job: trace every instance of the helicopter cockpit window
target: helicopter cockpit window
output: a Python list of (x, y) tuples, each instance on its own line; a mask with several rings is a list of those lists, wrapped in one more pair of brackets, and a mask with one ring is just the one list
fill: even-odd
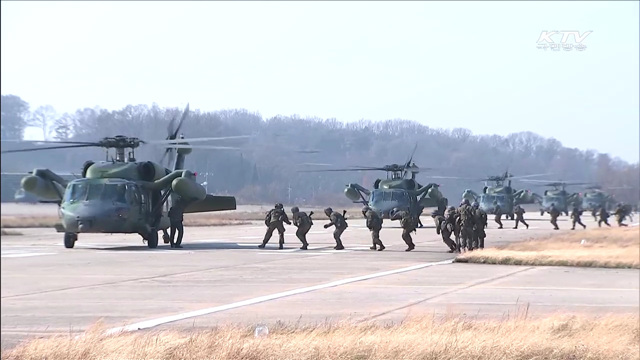
[(408, 201), (408, 198), (406, 193), (404, 192), (393, 192), (392, 195), (392, 200), (395, 201)]
[(104, 184), (103, 190), (101, 194), (101, 200), (118, 202), (119, 203), (126, 203), (126, 189), (125, 184)]
[(70, 185), (69, 189), (65, 194), (64, 202), (69, 203), (85, 200), (87, 193), (88, 189), (88, 185), (85, 183), (78, 183)]
[(126, 187), (126, 194), (127, 202), (132, 205), (136, 204), (140, 204), (140, 196), (136, 186), (132, 184), (127, 184)]

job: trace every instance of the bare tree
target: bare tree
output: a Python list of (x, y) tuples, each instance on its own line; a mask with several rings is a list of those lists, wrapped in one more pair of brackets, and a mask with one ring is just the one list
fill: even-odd
[(56, 112), (54, 108), (50, 105), (45, 105), (37, 108), (31, 115), (28, 121), (28, 125), (40, 128), (42, 131), (44, 140), (47, 140), (49, 136), (50, 125), (52, 125), (55, 120), (56, 116)]

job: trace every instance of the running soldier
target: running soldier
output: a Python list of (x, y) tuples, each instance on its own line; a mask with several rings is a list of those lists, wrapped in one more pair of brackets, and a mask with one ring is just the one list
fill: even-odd
[(330, 219), (330, 223), (324, 225), (325, 230), (331, 226), (335, 226), (335, 229), (333, 233), (333, 236), (336, 242), (335, 250), (343, 250), (344, 248), (341, 239), (341, 235), (348, 226), (344, 214), (347, 214), (344, 210), (342, 215), (334, 211), (329, 207), (324, 210), (326, 216)]
[(283, 204), (277, 203), (274, 208), (267, 213), (265, 217), (265, 224), (268, 228), (264, 238), (262, 244), (257, 247), (264, 248), (269, 241), (272, 236), (274, 230), (278, 229), (279, 237), (279, 249), (283, 249), (284, 241), (284, 234), (285, 230), (282, 222), (292, 225), (288, 218), (283, 208)]
[(608, 222), (608, 217), (609, 219), (610, 215), (607, 211), (605, 207), (603, 207), (605, 206), (601, 207), (599, 213), (598, 226), (601, 227), (602, 223), (606, 224), (609, 228), (611, 226)]
[(617, 222), (619, 227), (626, 227), (627, 225), (623, 223), (624, 220), (627, 215), (627, 214), (624, 208), (621, 203), (619, 203), (614, 213)]
[(574, 205), (574, 206), (571, 213), (572, 222), (572, 226), (571, 230), (575, 230), (575, 227), (576, 223), (584, 227), (582, 228), (586, 230), (586, 225), (582, 224), (580, 216), (581, 216), (583, 212), (579, 209), (578, 210), (578, 206)]
[(560, 211), (556, 208), (554, 203), (552, 203), (550, 207), (548, 212), (549, 212), (551, 218), (550, 221), (553, 226), (554, 226), (554, 230), (559, 230), (559, 228), (557, 224), (557, 219), (560, 214)]
[(496, 201), (493, 202), (494, 207), (494, 211), (495, 217), (494, 221), (499, 225), (499, 229), (503, 229), (503, 225), (501, 221), (502, 214), (502, 210), (500, 206)]
[(301, 250), (307, 250), (308, 246), (308, 243), (306, 239), (306, 235), (309, 231), (313, 224), (311, 217), (313, 214), (312, 210), (308, 216), (305, 212), (300, 212), (298, 207), (294, 207), (291, 209), (293, 216), (292, 214), (293, 223), (297, 228), (296, 235), (302, 244)]
[(362, 210), (363, 215), (366, 219), (366, 227), (370, 230), (372, 238), (373, 246), (369, 247), (372, 250), (384, 251), (385, 247), (381, 241), (379, 233), (382, 228), (383, 220), (377, 213), (367, 206), (365, 206)]
[(525, 212), (525, 210), (519, 205), (517, 205), (514, 210), (515, 216), (516, 214), (515, 227), (512, 229), (517, 229), (518, 227), (519, 222), (520, 222), (525, 225), (527, 229), (529, 228), (528, 224), (525, 221), (523, 215)]
[(405, 251), (411, 251), (415, 249), (415, 245), (412, 240), (411, 233), (416, 231), (417, 225), (417, 221), (415, 217), (411, 215), (408, 211), (401, 211), (400, 212), (398, 208), (394, 208), (391, 213), (390, 220), (400, 220), (400, 224), (403, 229), (402, 235), (402, 239), (404, 240), (408, 247)]

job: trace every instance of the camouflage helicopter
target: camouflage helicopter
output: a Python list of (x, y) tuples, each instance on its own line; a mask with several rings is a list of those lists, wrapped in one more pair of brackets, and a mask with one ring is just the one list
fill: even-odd
[[(234, 196), (215, 196), (207, 193), (202, 185), (195, 181), (197, 175), (184, 168), (185, 157), (195, 148), (207, 148), (234, 149), (230, 147), (223, 147), (190, 145), (184, 137), (176, 137), (188, 113), (188, 104), (178, 125), (173, 129), (175, 118), (169, 124), (167, 140), (145, 141), (138, 138), (122, 136), (107, 137), (95, 142), (58, 141), (44, 142), (64, 145), (4, 151), (2, 153), (90, 147), (107, 148), (107, 160), (99, 162), (85, 161), (80, 179), (68, 180), (48, 169), (36, 169), (21, 180), (21, 188), (27, 193), (33, 194), (45, 202), (57, 202), (62, 223), (55, 228), (64, 234), (64, 246), (72, 249), (80, 233), (136, 233), (142, 236), (150, 249), (158, 246), (158, 231), (164, 231), (164, 242), (169, 242), (166, 230), (170, 225), (168, 212), (171, 202), (184, 201), (188, 204), (184, 212), (189, 213), (229, 210), (236, 210), (236, 201)], [(161, 161), (168, 155), (173, 165), (171, 170), (157, 162), (136, 160), (134, 150), (142, 144), (156, 144), (167, 148)], [(238, 138), (247, 136), (187, 139), (192, 142)], [(109, 159), (109, 149), (115, 149), (115, 158)], [(131, 149), (126, 158), (125, 149)]]
[[(345, 196), (355, 203), (361, 203), (368, 206), (382, 217), (386, 219), (390, 218), (390, 212), (395, 208), (402, 210), (407, 210), (415, 216), (419, 216), (425, 207), (437, 207), (443, 211), (448, 204), (448, 200), (439, 190), (439, 184), (431, 183), (423, 186), (415, 180), (421, 169), (412, 162), (417, 146), (417, 144), (412, 153), (403, 165), (395, 164), (386, 165), (379, 167), (372, 167), (356, 166), (344, 169), (304, 170), (299, 172), (352, 171), (386, 171), (386, 179), (377, 179), (373, 185), (373, 191), (355, 183), (348, 183), (344, 190)], [(432, 176), (432, 178), (453, 179), (458, 177)]]
[(582, 194), (582, 209), (586, 211), (597, 211), (603, 207), (608, 210), (612, 209), (616, 202), (615, 198), (611, 195), (603, 191), (603, 187), (599, 185), (593, 185), (585, 188), (586, 191)]
[[(552, 187), (553, 189), (545, 190), (540, 205), (540, 214), (543, 215), (548, 211), (553, 203), (560, 213), (563, 213), (568, 216), (570, 211), (574, 206), (578, 206), (578, 208), (582, 209), (582, 197), (581, 193), (570, 193), (566, 191), (566, 186), (579, 185), (587, 185), (590, 183), (580, 182), (553, 181), (539, 185), (542, 186)], [(532, 182), (547, 182), (544, 180), (526, 180)]]
[[(503, 212), (509, 219), (514, 220), (514, 209), (515, 205), (532, 203), (541, 197), (527, 189), (516, 190), (511, 185), (512, 179), (521, 179), (529, 177), (540, 176), (546, 174), (536, 174), (520, 176), (514, 176), (506, 170), (504, 174), (495, 176), (491, 176), (480, 180), (486, 182), (480, 195), (469, 189), (465, 190), (462, 195), (462, 199), (468, 199), (470, 202), (477, 201), (482, 209), (489, 214), (493, 214), (495, 209), (494, 201), (500, 206)], [(493, 182), (496, 184), (491, 187), (487, 182)], [(505, 180), (508, 183), (505, 185)]]

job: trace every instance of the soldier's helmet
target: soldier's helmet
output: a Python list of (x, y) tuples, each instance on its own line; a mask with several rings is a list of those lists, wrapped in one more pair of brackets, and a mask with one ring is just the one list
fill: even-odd
[(472, 207), (477, 209), (478, 207), (479, 209), (479, 203), (476, 201), (472, 203)]
[(293, 212), (294, 214), (299, 212), (299, 208), (297, 207), (292, 207), (291, 210), (292, 214)]
[(449, 206), (448, 209), (448, 211), (455, 211), (455, 207), (453, 206)]
[(283, 204), (279, 203), (276, 203), (275, 206), (276, 209), (283, 209)]
[(465, 198), (462, 202), (464, 205), (470, 205), (470, 201), (469, 200)]
[(326, 208), (324, 210), (324, 212), (328, 217), (333, 211), (331, 207)]

